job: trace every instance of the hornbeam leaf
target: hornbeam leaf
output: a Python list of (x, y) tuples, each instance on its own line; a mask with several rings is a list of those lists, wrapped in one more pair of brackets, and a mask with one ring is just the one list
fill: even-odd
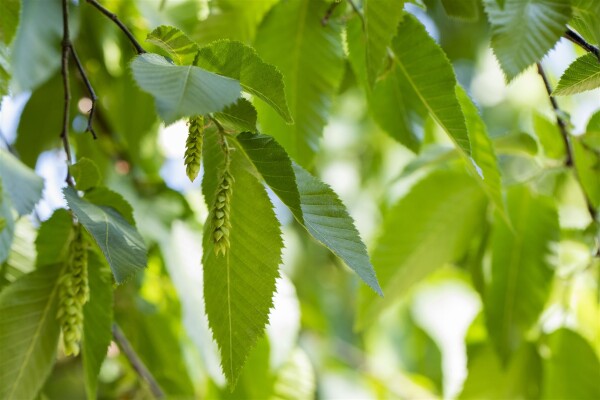
[[(326, 26), (321, 26), (321, 18), (326, 13), (329, 3), (319, 0), (297, 0), (291, 1), (279, 2), (266, 17), (257, 33), (255, 44), (258, 54), (267, 62), (275, 65), (284, 76), (285, 92), (294, 125), (287, 125), (271, 110), (256, 102), (259, 120), (263, 131), (271, 133), (293, 158), (303, 166), (307, 166), (311, 163), (328, 117), (334, 95), (342, 79), (344, 70), (344, 57), (341, 36), (341, 25), (331, 18)], [(292, 23), (289, 18), (290, 14), (295, 16)]]
[(571, 15), (570, 1), (560, 0), (506, 0), (503, 9), (498, 5), (496, 0), (484, 0), (485, 7), (492, 29), (491, 46), (509, 82), (529, 66), (541, 59), (555, 44), (563, 34)]
[(384, 60), (387, 56), (387, 48), (395, 34), (403, 13), (404, 0), (366, 0), (364, 3), (364, 28), (366, 40), (365, 46), (366, 64), (369, 85), (373, 86), (376, 79), (384, 64)]
[(327, 185), (311, 175), (305, 170), (291, 161), (283, 148), (271, 137), (264, 135), (255, 135), (248, 133), (242, 133), (236, 137), (245, 152), (267, 184), (289, 208), (299, 223), (303, 225), (312, 236), (344, 261), (366, 283), (378, 294), (382, 295), (381, 289), (378, 283), (365, 246), (361, 239), (352, 219), (347, 210), (335, 192)]
[(537, 319), (547, 299), (554, 272), (552, 262), (552, 247), (558, 239), (559, 234), (558, 215), (552, 200), (532, 193), (525, 187), (516, 186), (509, 190), (507, 198), (507, 208), (512, 228), (501, 218), (496, 218), (491, 240), (492, 246), (491, 278), (485, 292), (484, 307), (486, 314), (489, 335), (504, 363), (508, 361), (513, 352), (518, 348), (526, 332)]
[(146, 253), (146, 247), (142, 238), (136, 229), (129, 223), (112, 207), (95, 205), (80, 198), (75, 190), (69, 186), (62, 190), (67, 203), (80, 222), (92, 236), (102, 251), (110, 266), (117, 283), (121, 283), (146, 266), (147, 262)]
[(600, 61), (593, 53), (589, 53), (579, 58), (572, 63), (562, 75), (552, 95), (570, 95), (594, 89), (600, 87)]
[(96, 253), (90, 251), (88, 255), (88, 268), (90, 299), (83, 307), (84, 321), (82, 347), (82, 354), (85, 377), (85, 387), (88, 399), (97, 399), (98, 377), (101, 365), (107, 353), (112, 337), (113, 305), (113, 288), (109, 269)]
[(198, 45), (189, 38), (181, 31), (177, 28), (171, 26), (161, 25), (152, 31), (146, 38), (147, 41), (156, 45), (168, 52), (173, 58), (178, 65), (191, 65), (198, 51)]
[(256, 110), (254, 107), (249, 101), (243, 98), (239, 98), (237, 102), (227, 107), (223, 110), (213, 115), (216, 117), (226, 130), (238, 131), (247, 131), (256, 132), (257, 114)]
[(238, 80), (245, 91), (261, 99), (271, 107), (288, 123), (292, 123), (293, 119), (287, 105), (282, 74), (277, 68), (263, 61), (254, 49), (240, 42), (227, 40), (219, 40), (201, 48), (198, 54), (196, 65), (210, 71)]
[(236, 101), (240, 95), (241, 89), (239, 82), (233, 79), (218, 75), (195, 66), (180, 66), (172, 64), (165, 58), (157, 54), (147, 53), (136, 56), (131, 66), (135, 80), (142, 89), (155, 97), (158, 113), (165, 122), (169, 124), (183, 117), (220, 111), (226, 106)]
[[(213, 239), (214, 226), (212, 222), (215, 210), (211, 210), (205, 227), (203, 243), (204, 295), (209, 325), (220, 350), (222, 369), (231, 387), (234, 387), (249, 353), (263, 333), (268, 320), (269, 312), (273, 305), (273, 296), (275, 289), (275, 281), (279, 274), (278, 267), (281, 260), (282, 239), (279, 224), (268, 196), (263, 186), (251, 172), (249, 163), (239, 151), (231, 151), (230, 173), (233, 177), (232, 191), (230, 200), (229, 219), (231, 226), (229, 232), (229, 245), (225, 253), (216, 254)], [(205, 154), (211, 152), (213, 157), (205, 157), (205, 176), (213, 174), (213, 179), (203, 183), (205, 199), (213, 207), (216, 188), (214, 176), (218, 176), (223, 167), (224, 158), (216, 139), (215, 133), (206, 136)]]
[(420, 99), (433, 117), (466, 155), (471, 155), (471, 150), (464, 116), (455, 93), (456, 79), (450, 62), (440, 47), (428, 34), (423, 26), (414, 16), (407, 14), (399, 26), (397, 35), (393, 40), (392, 45), (396, 58), (398, 68), (408, 81)]
[(484, 194), (475, 181), (463, 171), (441, 170), (435, 171), (417, 183), (412, 188), (389, 212), (385, 217), (382, 233), (372, 254), (373, 263), (384, 291), (388, 295), (384, 298), (379, 298), (369, 291), (361, 289), (358, 306), (358, 316), (356, 327), (362, 330), (374, 322), (382, 311), (408, 292), (412, 286), (443, 265), (456, 259), (463, 254), (470, 240), (477, 232), (485, 216), (486, 203)]
[(57, 319), (58, 276), (61, 269), (61, 263), (44, 267), (25, 275), (0, 293), (0, 348), (2, 352), (0, 359), (0, 398), (26, 400), (35, 398), (49, 375), (54, 364), (60, 329)]
[(31, 213), (35, 205), (41, 198), (44, 184), (42, 178), (36, 175), (34, 171), (30, 169), (22, 163), (14, 156), (4, 149), (0, 149), (0, 176), (3, 188), (10, 197), (15, 208), (20, 215), (25, 215)]

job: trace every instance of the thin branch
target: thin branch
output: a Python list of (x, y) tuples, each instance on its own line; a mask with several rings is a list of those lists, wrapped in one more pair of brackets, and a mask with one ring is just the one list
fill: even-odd
[(552, 89), (550, 85), (549, 81), (543, 69), (541, 63), (537, 63), (537, 67), (538, 73), (541, 77), (543, 81), (548, 95), (554, 111), (556, 116), (556, 120), (561, 132), (566, 152), (566, 157), (565, 164), (568, 168), (573, 165), (573, 161), (572, 152), (567, 125), (561, 116), (562, 113), (555, 99), (552, 95)]
[(85, 0), (97, 9), (108, 18), (112, 20), (124, 33), (135, 48), (138, 54), (142, 54), (146, 52), (130, 31), (119, 19), (116, 15), (105, 8), (100, 4), (99, 4), (97, 0)]
[(589, 43), (581, 36), (576, 32), (569, 28), (568, 27), (563, 36), (572, 42), (576, 44), (585, 50), (593, 54), (600, 60), (600, 52), (598, 48)]
[(158, 400), (165, 397), (164, 393), (156, 380), (144, 364), (137, 354), (120, 328), (116, 323), (113, 323), (112, 330), (113, 337), (121, 350), (127, 358), (139, 376), (143, 378), (147, 382), (152, 393)]
[(69, 110), (71, 97), (69, 81), (69, 54), (71, 46), (68, 21), (69, 17), (68, 0), (62, 0), (63, 28), (62, 53), (61, 64), (61, 73), (63, 82), (64, 100), (63, 121), (61, 135), (60, 135), (66, 155), (67, 171), (66, 181), (69, 186), (75, 186), (70, 172), (70, 167), (72, 162), (72, 158), (68, 134), (69, 130)]
[(70, 50), (77, 67), (80, 73), (81, 77), (85, 84), (89, 93), (91, 100), (92, 104), (88, 116), (88, 121), (86, 131), (91, 133), (94, 139), (97, 139), (97, 136), (93, 128), (92, 123), (97, 101), (97, 97), (93, 88), (89, 80), (81, 62), (73, 45), (70, 45)]
[(321, 25), (325, 27), (328, 23), (331, 16), (338, 5), (341, 4), (341, 0), (335, 0), (335, 1), (331, 3), (326, 12), (324, 16), (321, 20)]

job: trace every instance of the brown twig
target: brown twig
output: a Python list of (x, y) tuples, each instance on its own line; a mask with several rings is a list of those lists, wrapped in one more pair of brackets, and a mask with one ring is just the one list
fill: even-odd
[(567, 30), (563, 36), (567, 39), (576, 44), (585, 50), (595, 55), (600, 62), (600, 52), (598, 48), (589, 43), (581, 36), (576, 32), (569, 28)]
[(91, 133), (93, 138), (97, 140), (97, 136), (93, 128), (92, 123), (96, 106), (97, 101), (97, 97), (93, 88), (89, 80), (81, 62), (73, 45), (70, 45), (70, 50), (77, 67), (80, 73), (80, 75), (89, 93), (91, 100), (92, 105), (89, 111), (88, 117), (88, 121), (86, 131)]
[(112, 330), (113, 338), (136, 372), (141, 377), (147, 382), (152, 393), (157, 399), (161, 399), (165, 397), (164, 393), (156, 380), (139, 357), (120, 328), (116, 323), (113, 323)]
[(105, 8), (100, 4), (99, 4), (97, 0), (85, 0), (97, 9), (108, 18), (112, 20), (122, 31), (124, 33), (135, 48), (138, 54), (142, 54), (146, 52), (140, 44), (135, 38), (131, 32), (119, 19), (116, 15)]
[(341, 4), (341, 0), (335, 0), (335, 1), (331, 3), (322, 19), (321, 20), (321, 24), (322, 26), (326, 26), (330, 20), (331, 16), (338, 5)]
[(69, 16), (68, 0), (62, 0), (63, 28), (62, 50), (61, 65), (61, 73), (63, 82), (64, 100), (63, 121), (61, 135), (60, 135), (66, 155), (67, 171), (66, 181), (69, 186), (74, 186), (73, 178), (70, 173), (70, 168), (72, 161), (72, 157), (69, 140), (69, 110), (71, 97), (69, 81), (69, 54), (71, 46), (68, 20)]

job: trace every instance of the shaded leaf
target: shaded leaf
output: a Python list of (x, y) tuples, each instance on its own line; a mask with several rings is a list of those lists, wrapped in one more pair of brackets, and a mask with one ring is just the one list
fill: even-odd
[(563, 141), (561, 133), (556, 122), (550, 121), (541, 115), (536, 113), (533, 118), (534, 131), (546, 156), (555, 159), (564, 159), (565, 155), (564, 141)]
[(600, 60), (591, 52), (580, 57), (571, 64), (563, 74), (560, 79), (557, 86), (552, 94), (558, 96), (565, 95), (570, 95), (594, 89), (600, 87)]
[(594, 207), (600, 206), (600, 150), (594, 148), (585, 142), (587, 134), (582, 137), (572, 137), (571, 141), (573, 152), (575, 168), (577, 172), (577, 176), (586, 195), (590, 200)]
[(0, 293), (0, 346), (2, 353), (0, 360), (0, 398), (7, 399), (34, 399), (52, 370), (54, 363), (59, 336), (59, 325), (56, 319), (58, 290), (58, 278), (61, 265), (52, 265), (37, 270), (24, 276)]
[(96, 164), (90, 159), (83, 157), (70, 167), (69, 170), (75, 181), (75, 186), (77, 190), (85, 191), (101, 184), (101, 177), (100, 172)]
[(14, 219), (11, 200), (7, 193), (7, 191), (3, 189), (0, 181), (1, 196), (0, 199), (0, 217), (3, 221), (4, 228), (0, 230), (0, 263), (3, 263), (8, 258), (13, 239), (15, 228), (15, 221)]
[(253, 105), (247, 100), (243, 98), (239, 98), (237, 102), (227, 107), (214, 115), (226, 130), (231, 130), (235, 132), (242, 131), (256, 132), (257, 112)]
[(198, 51), (198, 45), (190, 39), (179, 29), (171, 26), (161, 25), (153, 30), (146, 38), (147, 41), (156, 45), (168, 52), (173, 58), (177, 65), (189, 65), (193, 64), (194, 59)]
[(41, 198), (44, 184), (43, 180), (14, 156), (4, 149), (0, 149), (0, 177), (2, 180), (2, 186), (4, 190), (12, 200), (13, 206), (20, 215), (25, 215), (31, 213), (35, 205)]
[(228, 105), (236, 101), (240, 94), (240, 84), (235, 80), (215, 74), (195, 66), (180, 66), (172, 64), (165, 58), (157, 54), (145, 53), (137, 56), (131, 64), (134, 77), (139, 86), (145, 91), (153, 95), (155, 99), (158, 113), (165, 123), (169, 124), (183, 117), (206, 114), (219, 111)]
[(479, 5), (477, 0), (442, 0), (442, 4), (447, 15), (451, 17), (467, 21), (474, 21), (478, 20), (479, 16)]
[(121, 283), (147, 265), (146, 247), (142, 238), (135, 228), (131, 225), (118, 213), (112, 207), (98, 206), (90, 203), (79, 197), (74, 189), (67, 187), (62, 190), (67, 203), (80, 222), (92, 236), (102, 251), (110, 266), (117, 283)]
[(117, 211), (129, 224), (135, 227), (136, 225), (133, 214), (133, 208), (120, 194), (102, 186), (99, 186), (87, 191), (84, 196), (84, 199), (96, 205), (101, 206), (111, 207)]
[(57, 209), (48, 220), (44, 221), (39, 228), (38, 235), (35, 242), (37, 254), (36, 265), (38, 267), (46, 265), (58, 263), (66, 261), (70, 248), (70, 244), (73, 233), (73, 220), (71, 215), (67, 209)]

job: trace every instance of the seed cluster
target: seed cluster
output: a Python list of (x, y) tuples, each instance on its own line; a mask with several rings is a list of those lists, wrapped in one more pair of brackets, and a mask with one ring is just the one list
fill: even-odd
[(204, 116), (197, 116), (195, 117), (191, 117), (188, 122), (188, 128), (189, 134), (186, 143), (186, 148), (184, 158), (184, 163), (186, 167), (186, 173), (190, 180), (193, 182), (199, 173), (204, 130)]
[(213, 231), (214, 249), (216, 255), (222, 254), (225, 255), (230, 245), (229, 239), (230, 225), (230, 206), (232, 191), (233, 178), (227, 165), (224, 171), (216, 194), (214, 207), (213, 208)]
[(70, 247), (70, 258), (59, 281), (59, 306), (57, 317), (60, 323), (63, 335), (64, 350), (66, 355), (78, 355), (80, 349), (79, 344), (81, 340), (83, 331), (83, 306), (88, 301), (89, 297), (88, 275), (87, 268), (87, 252), (81, 227), (82, 226), (78, 225), (73, 229), (75, 234)]

